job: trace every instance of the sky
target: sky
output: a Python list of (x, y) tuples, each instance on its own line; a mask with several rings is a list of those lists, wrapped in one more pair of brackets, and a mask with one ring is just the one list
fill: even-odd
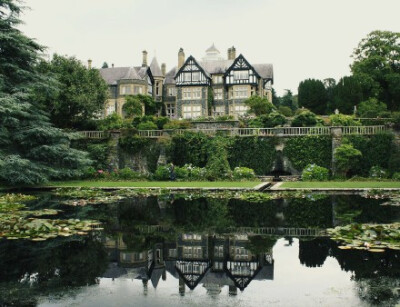
[(205, 54), (205, 50), (214, 43), (225, 58), (229, 47), (235, 46), (237, 55), (242, 54), (251, 64), (272, 63), (274, 68), (274, 87), (279, 95), (283, 95), (287, 88), (296, 94), (299, 82), (309, 78), (321, 79), (330, 78), (338, 79), (350, 73), (351, 55), (361, 40), (374, 30), (383, 30), (400, 32), (400, 0), (205, 0), (28, 0), (24, 4), (31, 9), (25, 11), (21, 17), (25, 24), (20, 29), (28, 36), (34, 38), (41, 44), (48, 47), (47, 54), (59, 53), (63, 55), (74, 56), (86, 64), (88, 59), (92, 59), (94, 67), (100, 68), (104, 62), (121, 66), (140, 66), (142, 62), (142, 51), (147, 49), (149, 64), (154, 55), (160, 63), (166, 63), (167, 71), (177, 65), (179, 48), (183, 47), (186, 57), (191, 55), (200, 60)]

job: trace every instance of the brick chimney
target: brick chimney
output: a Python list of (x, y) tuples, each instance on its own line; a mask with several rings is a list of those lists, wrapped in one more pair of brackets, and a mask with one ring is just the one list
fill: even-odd
[(178, 54), (178, 70), (183, 66), (185, 59), (185, 54), (182, 47), (181, 49), (180, 47)]
[(162, 75), (165, 77), (166, 73), (166, 64), (164, 63), (162, 63), (161, 66)]
[(142, 63), (142, 67), (147, 67), (147, 51), (145, 50), (142, 51), (143, 58)]
[(91, 69), (92, 67), (92, 60), (90, 59), (86, 62), (88, 62), (88, 69)]
[(227, 59), (230, 60), (231, 58), (231, 48), (228, 48), (227, 53)]
[(236, 50), (234, 46), (232, 46), (231, 49), (231, 60), (234, 60), (236, 57)]

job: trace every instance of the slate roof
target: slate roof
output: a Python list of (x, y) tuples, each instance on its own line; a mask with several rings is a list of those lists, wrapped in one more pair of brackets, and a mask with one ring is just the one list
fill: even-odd
[(120, 79), (124, 80), (140, 80), (142, 79), (139, 75), (137, 71), (134, 67), (129, 67), (129, 68), (126, 74), (123, 78)]
[(273, 65), (271, 64), (255, 64), (253, 65), (252, 65), (259, 75), (264, 79), (273, 79)]
[(221, 74), (225, 73), (228, 68), (233, 64), (233, 60), (218, 60), (216, 61), (204, 61), (198, 62), (203, 68), (206, 71), (210, 74)]
[(163, 77), (162, 72), (158, 63), (156, 57), (154, 57), (151, 62), (150, 67), (151, 72), (154, 77)]
[(127, 79), (132, 80), (143, 80), (147, 72), (146, 73), (147, 68), (143, 67), (115, 67), (113, 68), (104, 68), (99, 70), (101, 75), (106, 82), (106, 83), (110, 85), (114, 85), (117, 84), (117, 81), (122, 79), (127, 80)]
[(175, 80), (174, 78), (176, 74), (177, 70), (177, 67), (172, 68), (169, 72), (167, 72), (165, 77), (164, 84), (175, 84)]

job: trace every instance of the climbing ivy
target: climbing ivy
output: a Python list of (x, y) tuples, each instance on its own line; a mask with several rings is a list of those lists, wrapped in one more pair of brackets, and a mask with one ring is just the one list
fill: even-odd
[(308, 164), (315, 164), (327, 168), (331, 168), (332, 152), (332, 140), (331, 136), (303, 136), (299, 137), (287, 138), (283, 153), (290, 161), (295, 169), (300, 171), (304, 169)]
[(228, 151), (229, 155), (229, 162), (232, 169), (236, 167), (247, 167), (253, 169), (257, 175), (263, 175), (268, 174), (271, 170), (276, 157), (275, 146), (277, 142), (277, 138), (272, 137), (272, 138), (259, 137), (253, 136), (255, 137), (236, 137), (234, 138)]

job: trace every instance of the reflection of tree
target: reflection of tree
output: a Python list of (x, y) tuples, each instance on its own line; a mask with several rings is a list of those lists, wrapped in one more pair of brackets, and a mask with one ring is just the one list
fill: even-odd
[(321, 267), (324, 263), (329, 253), (330, 246), (333, 242), (326, 238), (317, 238), (309, 241), (303, 240), (299, 240), (299, 259), (301, 264), (310, 267)]
[(288, 200), (288, 206), (284, 208), (284, 214), (288, 227), (294, 227), (307, 228), (311, 227), (326, 228), (332, 227), (332, 209), (331, 202), (329, 198), (324, 198), (316, 200), (306, 199), (292, 199)]
[(146, 224), (151, 225), (155, 225), (159, 224), (160, 220), (160, 208), (157, 201), (157, 197), (150, 197), (146, 198), (138, 197), (133, 197), (135, 198), (130, 198), (119, 204), (118, 212), (120, 224), (120, 228), (121, 227), (126, 230), (133, 229), (134, 226)]
[(261, 236), (257, 235), (258, 236), (253, 236), (249, 237), (249, 242), (247, 246), (247, 247), (252, 253), (256, 255), (265, 253), (271, 251), (273, 247), (277, 241), (277, 239), (278, 238)]
[(335, 248), (332, 251), (334, 256), (336, 257), (340, 265), (343, 270), (353, 272), (353, 277), (357, 284), (360, 298), (373, 305), (386, 306), (394, 306), (400, 298), (400, 293), (397, 291), (400, 286), (400, 251), (387, 250), (385, 253), (376, 253), (360, 250), (342, 250)]
[(231, 199), (229, 202), (229, 210), (233, 220), (234, 220), (235, 226), (244, 227), (275, 227), (280, 225), (281, 221), (276, 217), (280, 211), (280, 207), (278, 206), (276, 201), (271, 201), (263, 203), (250, 203), (246, 201)]
[(106, 253), (101, 243), (96, 240), (89, 238), (84, 238), (77, 240), (73, 239), (67, 240), (57, 239), (46, 242), (12, 241), (4, 241), (0, 243), (0, 305), (33, 305), (34, 307), (37, 295), (50, 295), (59, 294), (69, 287), (78, 287), (97, 283), (97, 277), (101, 275), (106, 269), (108, 260)]

